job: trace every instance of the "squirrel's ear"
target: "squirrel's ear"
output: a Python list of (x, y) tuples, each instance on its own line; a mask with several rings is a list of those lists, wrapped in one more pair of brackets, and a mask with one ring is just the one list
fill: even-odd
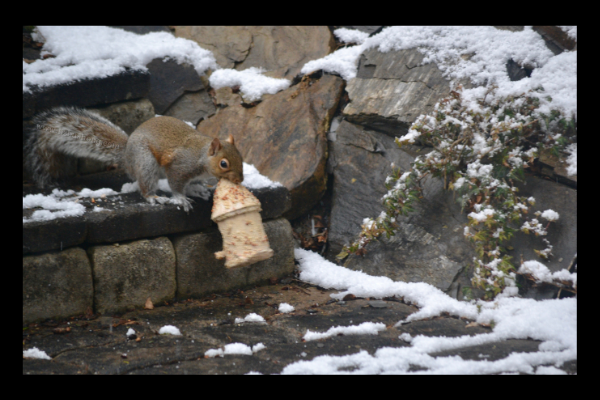
[(229, 136), (227, 140), (225, 140), (231, 144), (231, 145), (235, 145), (234, 143), (234, 139), (232, 135), (230, 133)]
[(218, 138), (214, 138), (213, 141), (212, 141), (208, 152), (209, 156), (214, 156), (222, 147), (222, 146)]

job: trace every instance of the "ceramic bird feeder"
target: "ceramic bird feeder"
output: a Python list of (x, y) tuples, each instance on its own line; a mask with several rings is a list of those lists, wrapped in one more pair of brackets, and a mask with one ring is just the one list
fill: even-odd
[(264, 230), (260, 214), (261, 208), (260, 201), (245, 187), (223, 178), (219, 180), (214, 195), (211, 219), (217, 223), (223, 239), (223, 250), (215, 253), (216, 259), (226, 259), (225, 268), (233, 268), (246, 266), (269, 258), (273, 255), (273, 251), (269, 246), (268, 238)]

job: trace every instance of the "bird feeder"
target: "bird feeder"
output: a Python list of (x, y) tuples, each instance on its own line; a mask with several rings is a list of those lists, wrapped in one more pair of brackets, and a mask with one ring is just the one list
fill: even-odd
[(211, 219), (217, 223), (223, 239), (223, 250), (215, 253), (216, 259), (226, 259), (225, 268), (233, 268), (246, 266), (269, 258), (273, 255), (273, 251), (269, 246), (268, 238), (264, 230), (260, 214), (261, 208), (260, 201), (245, 187), (223, 178), (219, 180), (214, 195)]

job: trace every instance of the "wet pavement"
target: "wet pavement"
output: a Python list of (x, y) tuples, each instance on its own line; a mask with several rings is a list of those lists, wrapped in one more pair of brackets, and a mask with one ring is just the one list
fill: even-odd
[[(167, 304), (157, 304), (153, 310), (137, 310), (118, 315), (89, 315), (62, 321), (48, 321), (23, 327), (23, 350), (35, 347), (46, 352), (53, 360), (23, 359), (23, 374), (212, 374), (227, 375), (254, 372), (265, 374), (279, 374), (288, 364), (322, 355), (350, 355), (365, 349), (371, 355), (381, 347), (400, 347), (410, 345), (399, 338), (402, 333), (431, 336), (460, 336), (492, 332), (489, 327), (480, 326), (466, 327), (469, 321), (453, 317), (439, 317), (394, 327), (396, 323), (416, 311), (416, 307), (403, 303), (400, 299), (390, 298), (382, 300), (358, 298), (344, 301), (335, 301), (330, 296), (336, 290), (327, 290), (286, 277), (275, 284), (208, 296), (201, 299), (190, 299)], [(480, 359), (482, 352), (489, 361), (504, 358), (513, 351), (524, 352), (538, 352), (539, 340), (509, 340), (502, 342), (464, 348), (431, 355), (441, 356), (459, 355), (464, 359)], [(304, 342), (303, 337), (308, 330), (323, 332), (334, 326), (358, 325), (364, 322), (383, 322), (387, 328), (376, 335), (362, 335), (334, 336), (330, 338)], [(250, 355), (227, 354), (223, 357), (207, 358), (204, 352), (237, 342), (252, 346), (262, 342), (265, 348)], [(264, 323), (248, 322), (235, 324), (235, 318), (242, 318), (254, 312), (265, 319)], [(174, 325), (182, 332), (181, 336), (158, 334), (159, 329), (166, 325)], [(288, 303), (295, 307), (295, 311), (287, 314), (279, 313), (279, 303)], [(563, 364), (562, 369), (570, 373), (577, 373), (577, 361)], [(136, 334), (127, 338), (126, 333), (131, 327)]]

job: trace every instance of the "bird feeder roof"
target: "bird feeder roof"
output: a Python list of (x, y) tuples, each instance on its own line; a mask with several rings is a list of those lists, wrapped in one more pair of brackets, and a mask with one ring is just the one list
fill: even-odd
[(243, 213), (256, 211), (261, 212), (261, 205), (259, 200), (245, 187), (239, 184), (236, 184), (227, 179), (221, 178), (218, 183), (214, 195), (211, 219), (216, 222), (220, 221), (226, 218)]

